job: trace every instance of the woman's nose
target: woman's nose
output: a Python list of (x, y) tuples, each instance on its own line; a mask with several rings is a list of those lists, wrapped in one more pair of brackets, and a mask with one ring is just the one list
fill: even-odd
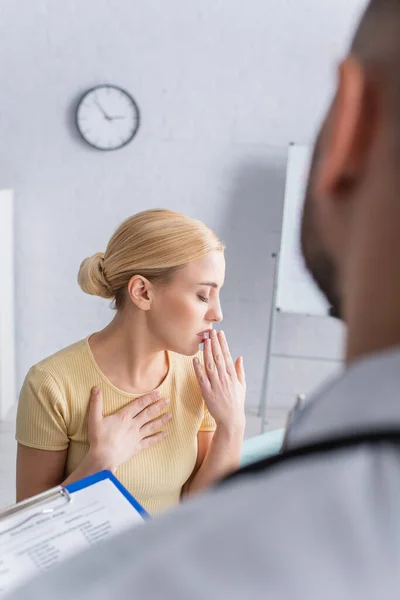
[(220, 323), (223, 319), (223, 315), (222, 310), (220, 305), (218, 303), (218, 306), (214, 307), (209, 313), (207, 316), (209, 321), (216, 322)]

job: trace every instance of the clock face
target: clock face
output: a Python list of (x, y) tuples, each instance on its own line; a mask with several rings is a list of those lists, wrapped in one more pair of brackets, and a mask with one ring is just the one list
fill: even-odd
[(140, 119), (139, 109), (131, 96), (125, 91), (115, 86), (109, 85), (102, 85), (94, 88), (85, 93), (78, 105), (76, 115), (76, 121), (79, 132), (82, 137), (88, 144), (97, 149), (107, 151), (119, 149), (129, 143), (134, 137), (139, 127)]

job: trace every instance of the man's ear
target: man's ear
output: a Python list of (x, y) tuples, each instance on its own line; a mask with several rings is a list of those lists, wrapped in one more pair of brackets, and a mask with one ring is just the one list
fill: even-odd
[(339, 67), (338, 87), (336, 95), (327, 120), (321, 146), (321, 151), (315, 176), (315, 192), (318, 197), (326, 197), (335, 198), (357, 181), (357, 176), (364, 167), (369, 148), (371, 131), (374, 121), (374, 116), (371, 112), (372, 105), (368, 98), (365, 72), (357, 59), (350, 55)]
[(128, 293), (131, 300), (139, 309), (147, 311), (151, 308), (151, 302), (152, 284), (149, 280), (144, 277), (139, 275), (134, 275), (130, 280), (128, 284)]

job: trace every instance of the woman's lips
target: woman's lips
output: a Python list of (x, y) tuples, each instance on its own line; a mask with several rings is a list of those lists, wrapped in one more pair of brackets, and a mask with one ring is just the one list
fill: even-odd
[(198, 334), (197, 334), (200, 339), (200, 343), (204, 343), (210, 336), (211, 329), (204, 331)]

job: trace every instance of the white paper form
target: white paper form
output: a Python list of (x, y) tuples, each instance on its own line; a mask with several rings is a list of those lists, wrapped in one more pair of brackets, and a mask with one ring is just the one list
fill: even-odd
[[(67, 557), (125, 529), (144, 522), (143, 517), (137, 512), (129, 501), (118, 489), (110, 479), (105, 479), (90, 486), (77, 491), (71, 494), (71, 501), (68, 505), (65, 498), (59, 496), (45, 505), (33, 506), (27, 510), (14, 514), (9, 518), (0, 521), (0, 598), (17, 585), (36, 574), (42, 573), (57, 565)], [(56, 509), (50, 514), (43, 514), (42, 510), (48, 508)]]

